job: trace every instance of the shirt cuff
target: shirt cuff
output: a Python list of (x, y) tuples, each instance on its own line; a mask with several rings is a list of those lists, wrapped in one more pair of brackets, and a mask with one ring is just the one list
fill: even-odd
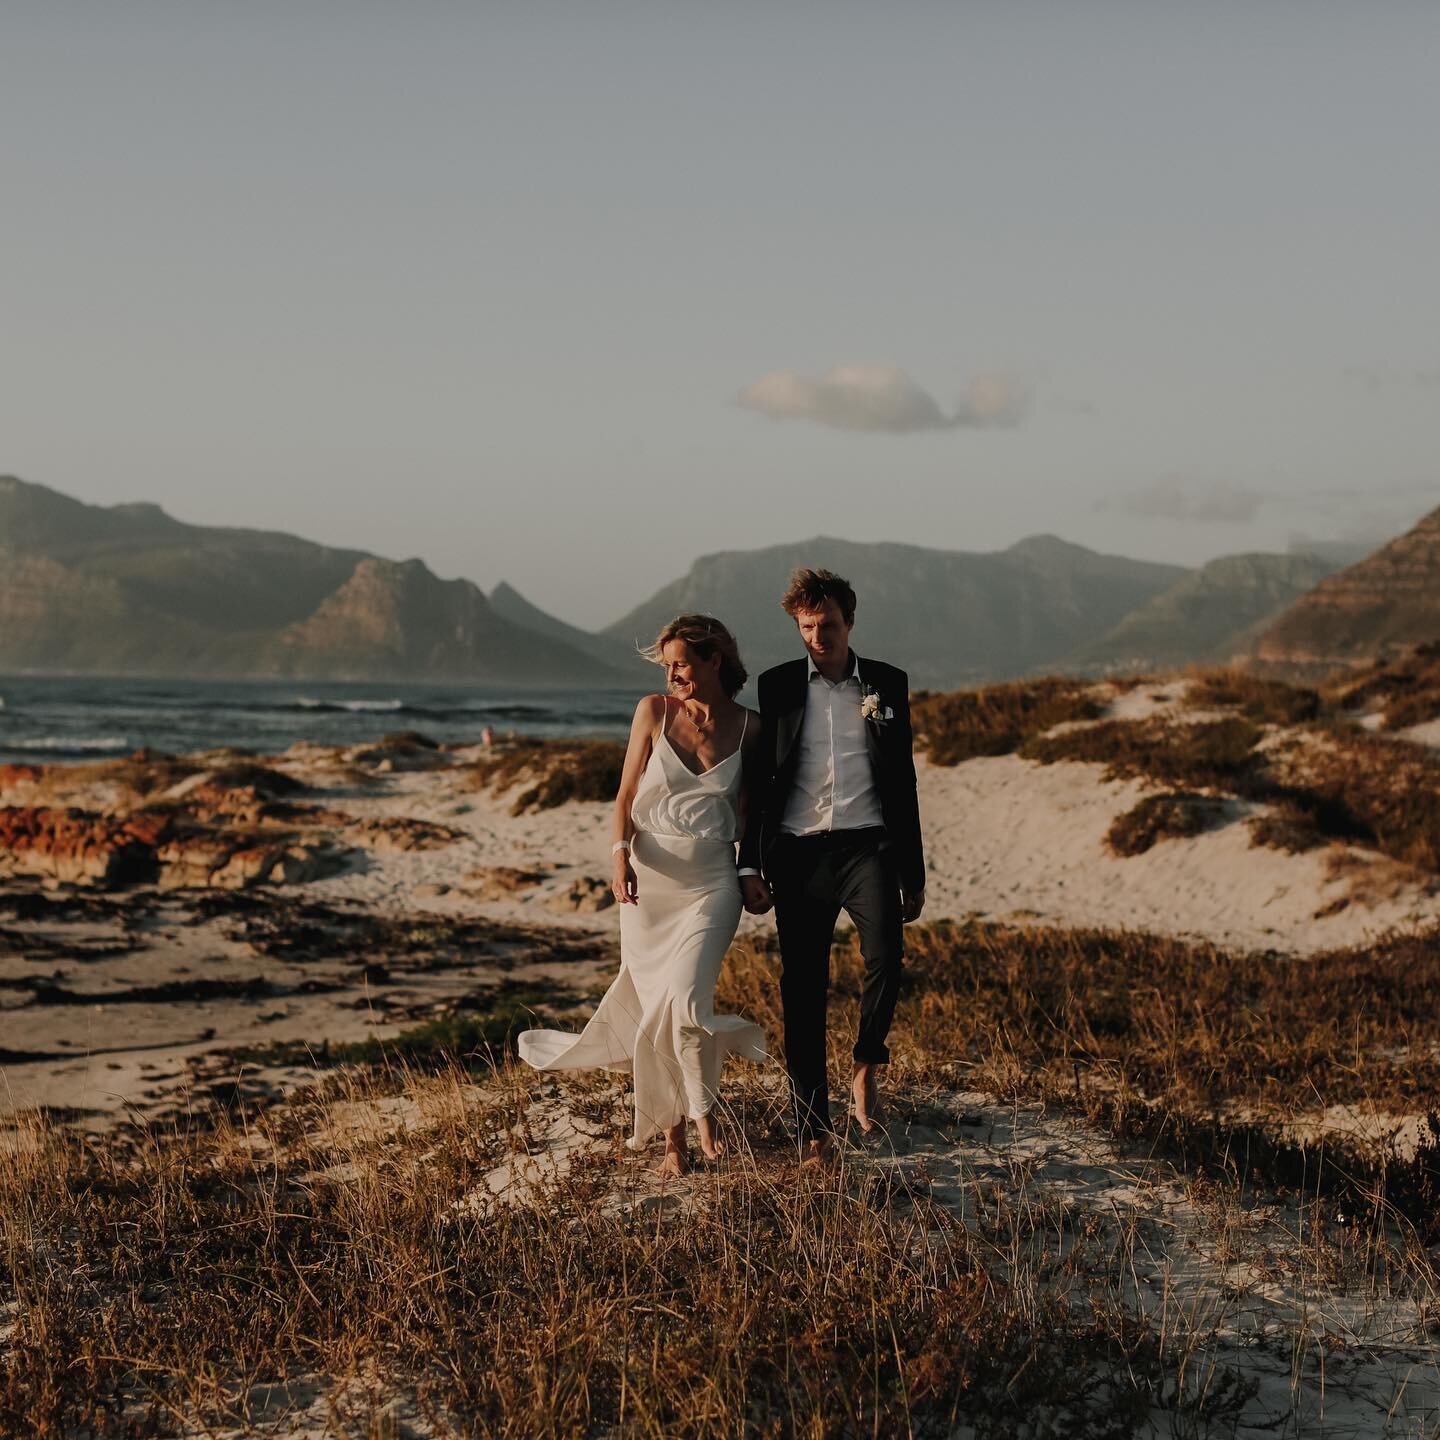
[(736, 873), (738, 877), (751, 876), (756, 876), (760, 875), (760, 871), (752, 867), (743, 867), (738, 869)]

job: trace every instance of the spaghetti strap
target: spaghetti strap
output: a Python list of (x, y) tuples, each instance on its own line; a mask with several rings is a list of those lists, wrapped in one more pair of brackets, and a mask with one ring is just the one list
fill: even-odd
[(742, 730), (738, 748), (743, 748), (744, 739), (748, 725), (749, 712), (748, 707), (742, 707), (744, 710), (744, 717), (742, 721)]

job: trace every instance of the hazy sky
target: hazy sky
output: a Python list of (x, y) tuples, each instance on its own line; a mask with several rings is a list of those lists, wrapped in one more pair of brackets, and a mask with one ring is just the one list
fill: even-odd
[(99, 503), (151, 498), (187, 521), (268, 526), (429, 563), (489, 588), (502, 577), (566, 619), (607, 623), (704, 552), (829, 534), (988, 550), (1041, 530), (1111, 551), (1188, 562), (1308, 536), (1393, 533), (1440, 502), (1440, 6), (1430, 0), (988, 3), (309, 3), (8, 0), (0, 7), (0, 469)]

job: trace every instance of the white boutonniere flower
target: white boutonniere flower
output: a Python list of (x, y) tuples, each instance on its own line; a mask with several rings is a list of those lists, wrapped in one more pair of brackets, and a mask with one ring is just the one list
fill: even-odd
[(893, 710), (888, 707), (883, 707), (879, 693), (862, 682), (861, 689), (861, 713), (864, 720), (879, 727), (883, 726), (893, 715)]

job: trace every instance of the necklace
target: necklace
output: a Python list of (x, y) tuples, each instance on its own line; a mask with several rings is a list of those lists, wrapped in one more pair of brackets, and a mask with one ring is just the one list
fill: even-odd
[(687, 705), (686, 710), (687, 718), (698, 733), (704, 734), (714, 730), (716, 723), (716, 718), (713, 713), (707, 721), (703, 724), (694, 717)]

